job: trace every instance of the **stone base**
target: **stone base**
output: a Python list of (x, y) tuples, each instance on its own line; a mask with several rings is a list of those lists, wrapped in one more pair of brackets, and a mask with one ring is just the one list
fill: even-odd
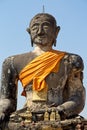
[(72, 118), (74, 119), (69, 119), (62, 121), (41, 121), (34, 123), (36, 122), (30, 122), (32, 123), (22, 121), (20, 122), (10, 121), (4, 125), (3, 123), (3, 129), (0, 129), (1, 130), (87, 130), (87, 121), (86, 119), (76, 118)]

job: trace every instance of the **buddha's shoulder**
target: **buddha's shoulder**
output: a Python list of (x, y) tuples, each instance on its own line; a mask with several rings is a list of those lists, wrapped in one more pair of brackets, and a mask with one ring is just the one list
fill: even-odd
[(14, 59), (20, 59), (23, 58), (21, 59), (26, 58), (35, 57), (34, 53), (30, 52), (26, 52), (26, 53), (19, 54), (11, 56), (8, 58), (14, 57)]
[(78, 68), (83, 69), (84, 67), (84, 65), (83, 60), (81, 56), (77, 54), (71, 53), (66, 52), (66, 53), (63, 59), (64, 62), (68, 63), (68, 64), (73, 66), (74, 67), (80, 69)]
[(26, 61), (28, 60), (29, 61), (35, 58), (35, 55), (31, 52), (28, 52), (20, 54), (12, 55), (4, 59), (3, 64), (10, 64), (14, 62), (14, 63), (17, 62), (15, 63)]

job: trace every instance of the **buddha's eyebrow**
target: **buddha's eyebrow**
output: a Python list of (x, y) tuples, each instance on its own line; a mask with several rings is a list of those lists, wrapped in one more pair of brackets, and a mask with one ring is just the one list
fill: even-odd
[(50, 25), (52, 24), (48, 21), (45, 21), (41, 24), (45, 25), (43, 24)]
[[(45, 21), (40, 24), (44, 24), (43, 25), (45, 24), (48, 25), (51, 25), (51, 22), (47, 21)], [(31, 28), (35, 26), (37, 26), (41, 23), (38, 22), (37, 22), (33, 24), (32, 23)]]
[(40, 24), (38, 23), (33, 23), (35, 24), (31, 25), (31, 28), (35, 26), (38, 26)]

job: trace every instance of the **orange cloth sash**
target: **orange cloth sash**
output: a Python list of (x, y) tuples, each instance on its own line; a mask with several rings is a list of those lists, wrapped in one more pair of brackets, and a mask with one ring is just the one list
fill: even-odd
[[(33, 81), (33, 86), (32, 86), (33, 88), (32, 89), (39, 92), (40, 91), (47, 88), (47, 85), (45, 80), (46, 76), (52, 72), (58, 72), (59, 68), (60, 60), (64, 57), (65, 53), (66, 52), (61, 52), (56, 50), (53, 50), (46, 52), (37, 57), (22, 69), (19, 75), (20, 82), (21, 81), (24, 88), (32, 81)], [(24, 92), (21, 94), (25, 96), (25, 93)]]

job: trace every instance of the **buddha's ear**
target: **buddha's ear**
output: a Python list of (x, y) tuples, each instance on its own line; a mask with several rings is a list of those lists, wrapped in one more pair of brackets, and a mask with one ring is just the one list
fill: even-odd
[(26, 30), (30, 35), (30, 28), (27, 28)]
[(60, 26), (57, 26), (56, 29), (56, 38), (60, 30)]

